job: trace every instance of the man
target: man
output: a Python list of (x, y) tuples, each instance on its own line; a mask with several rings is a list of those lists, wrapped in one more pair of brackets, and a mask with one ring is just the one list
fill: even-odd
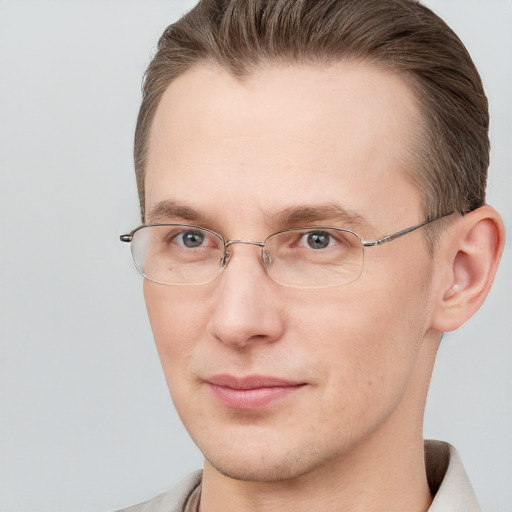
[(487, 102), (478, 73), (460, 40), (434, 13), (412, 0), (205, 0), (165, 32), (147, 72), (135, 140), (135, 160), (143, 225), (120, 238), (131, 243), (136, 266), (145, 277), (144, 292), (150, 320), (170, 392), (182, 421), (205, 457), (204, 470), (189, 477), (173, 491), (126, 510), (143, 511), (348, 510), (353, 511), (472, 511), (480, 510), (455, 450), (445, 443), (422, 441), (423, 412), (432, 369), (442, 334), (460, 327), (482, 304), (492, 283), (504, 244), (504, 227), (497, 212), (485, 204), (485, 186), (489, 155)]

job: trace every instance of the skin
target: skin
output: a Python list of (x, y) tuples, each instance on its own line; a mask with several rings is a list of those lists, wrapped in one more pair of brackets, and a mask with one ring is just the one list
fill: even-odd
[[(464, 251), (456, 271), (454, 262), (463, 249), (452, 240), (462, 241), (475, 225), (490, 239), (501, 233), (498, 218), (489, 214), (467, 221), (466, 217), (447, 228), (450, 234), (431, 259), (421, 229), (380, 247), (366, 249), (363, 275), (352, 284), (319, 290), (302, 290), (279, 285), (265, 273), (257, 246), (234, 245), (231, 261), (216, 282), (199, 286), (165, 286), (145, 281), (144, 294), (158, 351), (174, 405), (191, 436), (206, 458), (200, 511), (283, 510), (426, 511), (432, 499), (426, 482), (423, 458), (422, 422), (425, 399), (441, 331), (457, 327), (470, 312), (460, 293), (475, 281)], [(219, 232), (227, 239), (262, 240), (271, 233), (291, 226), (276, 214), (299, 207), (337, 204), (358, 217), (319, 216), (294, 225), (329, 225), (354, 229), (365, 239), (375, 239), (423, 221), (419, 193), (406, 176), (413, 162), (412, 136), (421, 119), (413, 92), (399, 76), (359, 63), (342, 62), (329, 66), (264, 67), (242, 81), (212, 65), (200, 65), (176, 79), (164, 94), (152, 125), (146, 179), (147, 222), (195, 223)], [(218, 401), (204, 380), (219, 373), (237, 376), (266, 375), (300, 382), (301, 387), (264, 407), (253, 410), (233, 409)], [(482, 298), (490, 285), (487, 279), (479, 288)], [(499, 247), (486, 252), (499, 260)], [(155, 208), (167, 200), (173, 208)]]

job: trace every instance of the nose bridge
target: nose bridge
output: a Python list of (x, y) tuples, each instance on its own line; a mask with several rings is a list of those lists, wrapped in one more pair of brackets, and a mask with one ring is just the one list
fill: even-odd
[(253, 245), (262, 248), (265, 246), (265, 242), (259, 242), (247, 240), (230, 240), (225, 243), (224, 248), (225, 246), (225, 252), (221, 261), (221, 267), (223, 270), (227, 266), (230, 261), (232, 256), (232, 251), (228, 248), (234, 244), (244, 244)]
[(230, 240), (225, 243), (226, 248), (234, 244), (245, 244), (254, 245), (262, 248), (266, 245), (265, 244), (264, 242), (260, 242), (245, 240)]

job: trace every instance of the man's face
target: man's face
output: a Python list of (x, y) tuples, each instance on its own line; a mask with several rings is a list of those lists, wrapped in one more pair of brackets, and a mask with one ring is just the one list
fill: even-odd
[[(231, 262), (214, 283), (197, 286), (166, 286), (145, 281), (144, 291), (153, 332), (171, 395), (184, 424), (212, 468), (238, 479), (265, 480), (292, 478), (348, 459), (358, 451), (392, 446), (418, 432), (434, 348), (425, 349), (429, 310), (429, 272), (432, 265), (421, 230), (379, 247), (365, 249), (364, 271), (359, 279), (351, 284), (316, 290), (285, 287), (273, 281), (264, 271), (258, 246), (233, 244)], [(152, 126), (146, 180), (147, 223), (191, 223), (215, 230), (228, 239), (263, 241), (270, 233), (296, 226), (330, 226), (352, 228), (368, 241), (423, 221), (418, 190), (407, 180), (407, 167), (414, 165), (412, 137), (419, 122), (414, 95), (400, 77), (362, 64), (341, 63), (328, 67), (267, 67), (241, 82), (215, 66), (199, 66), (173, 81), (163, 97)]]

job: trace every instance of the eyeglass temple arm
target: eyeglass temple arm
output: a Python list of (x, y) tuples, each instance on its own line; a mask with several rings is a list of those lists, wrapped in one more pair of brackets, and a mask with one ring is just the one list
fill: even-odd
[(401, 237), (424, 226), (441, 218), (451, 215), (452, 213), (431, 219), (419, 224), (402, 230), (374, 241), (362, 241), (362, 246), (367, 247), (378, 246), (396, 239)]
[(128, 243), (132, 241), (133, 237), (133, 235), (131, 234), (123, 234), (125, 235), (120, 235), (120, 241), (124, 242), (128, 242)]

